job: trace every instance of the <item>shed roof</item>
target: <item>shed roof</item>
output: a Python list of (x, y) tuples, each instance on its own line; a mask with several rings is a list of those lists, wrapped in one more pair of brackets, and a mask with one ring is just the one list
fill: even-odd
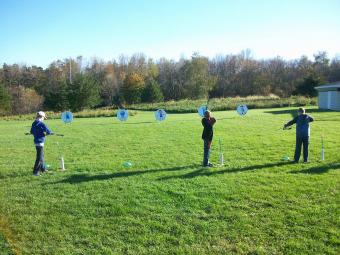
[(325, 89), (330, 88), (328, 89), (335, 88), (340, 88), (340, 82), (337, 82), (333, 83), (327, 84), (320, 86), (314, 88), (318, 90), (321, 89)]

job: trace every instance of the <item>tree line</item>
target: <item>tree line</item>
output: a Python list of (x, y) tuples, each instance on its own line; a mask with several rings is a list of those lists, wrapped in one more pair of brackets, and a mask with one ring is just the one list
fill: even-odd
[(250, 50), (246, 50), (238, 54), (223, 55), (210, 59), (195, 53), (188, 59), (183, 58), (177, 61), (161, 58), (157, 62), (140, 53), (130, 57), (122, 56), (117, 60), (107, 61), (96, 59), (87, 62), (82, 58), (59, 60), (53, 62), (46, 68), (14, 64), (10, 65), (4, 64), (0, 70), (0, 114), (18, 114), (34, 112), (42, 107), (49, 110), (58, 111), (69, 110), (76, 111), (86, 108), (109, 106), (123, 107), (131, 104), (144, 102), (149, 103), (170, 100), (212, 98), (257, 95), (267, 95), (274, 94), (284, 98), (294, 95), (316, 96), (314, 87), (320, 84), (340, 81), (340, 57), (328, 58), (327, 53), (323, 51), (316, 53), (312, 61), (304, 55), (297, 59), (288, 61), (279, 57), (260, 60), (254, 59)]

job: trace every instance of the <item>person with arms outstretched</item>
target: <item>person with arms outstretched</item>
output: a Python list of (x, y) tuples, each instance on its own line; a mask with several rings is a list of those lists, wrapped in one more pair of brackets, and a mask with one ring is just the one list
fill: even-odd
[(305, 163), (309, 162), (308, 161), (308, 152), (310, 133), (310, 127), (309, 123), (314, 121), (314, 120), (311, 116), (307, 115), (305, 109), (303, 108), (299, 108), (298, 111), (298, 116), (293, 119), (285, 124), (284, 125), (284, 129), (294, 124), (296, 124), (296, 145), (295, 149), (294, 162), (298, 163), (300, 158), (301, 150), (302, 144), (303, 146), (303, 158)]

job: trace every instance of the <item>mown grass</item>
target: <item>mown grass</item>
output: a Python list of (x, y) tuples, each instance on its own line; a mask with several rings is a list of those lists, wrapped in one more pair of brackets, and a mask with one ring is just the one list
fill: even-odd
[[(337, 254), (339, 250), (339, 176), (340, 163), (338, 131), (340, 127), (340, 112), (321, 111), (314, 108), (308, 109), (316, 120), (312, 125), (309, 164), (291, 164), (281, 160), (284, 155), (294, 156), (295, 130), (282, 131), (281, 126), (295, 114), (295, 108), (251, 110), (242, 118), (234, 111), (214, 113), (218, 120), (215, 129), (215, 138), (211, 157), (213, 163), (218, 163), (217, 139), (221, 137), (226, 166), (207, 169), (201, 167), (203, 145), (200, 137), (202, 129), (198, 114), (170, 114), (165, 122), (155, 122), (151, 112), (139, 112), (123, 124), (112, 118), (89, 118), (75, 119), (72, 124), (65, 125), (59, 120), (48, 120), (47, 124), (55, 132), (64, 133), (65, 137), (48, 137), (45, 148), (46, 160), (53, 168), (49, 173), (35, 178), (31, 174), (35, 153), (32, 138), (22, 134), (30, 127), (31, 121), (0, 121), (0, 221), (0, 231), (7, 241), (0, 239), (1, 247), (8, 243), (12, 251), (18, 254)], [(320, 161), (321, 133), (325, 136), (326, 161)], [(60, 154), (64, 155), (67, 170), (63, 172), (57, 170)], [(125, 168), (121, 165), (127, 161), (132, 162), (132, 168)]]

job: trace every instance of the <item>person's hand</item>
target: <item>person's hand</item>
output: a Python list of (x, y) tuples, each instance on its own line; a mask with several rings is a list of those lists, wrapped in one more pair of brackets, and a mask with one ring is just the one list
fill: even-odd
[(284, 124), (283, 129), (286, 129), (287, 128), (287, 124)]

